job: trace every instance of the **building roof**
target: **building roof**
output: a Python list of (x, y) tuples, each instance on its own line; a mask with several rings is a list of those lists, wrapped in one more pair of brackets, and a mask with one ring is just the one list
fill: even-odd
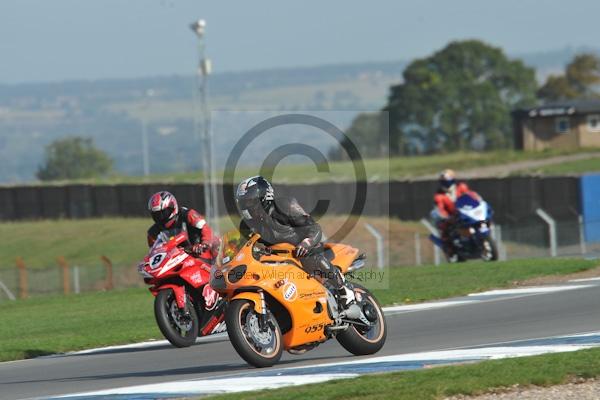
[(567, 101), (553, 102), (531, 108), (523, 109), (517, 109), (513, 111), (513, 115), (521, 117), (527, 116), (532, 118), (539, 117), (547, 117), (579, 114), (600, 113), (600, 100), (569, 100)]

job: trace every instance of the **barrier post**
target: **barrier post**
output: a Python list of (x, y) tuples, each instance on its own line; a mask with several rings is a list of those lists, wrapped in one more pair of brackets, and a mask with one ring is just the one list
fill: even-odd
[(18, 269), (19, 273), (19, 292), (18, 294), (19, 298), (24, 299), (28, 297), (28, 277), (27, 270), (26, 266), (22, 257), (16, 257), (16, 265)]
[(79, 266), (74, 266), (73, 269), (73, 279), (74, 293), (76, 294), (80, 294), (80, 273)]
[(415, 263), (418, 267), (422, 264), (421, 251), (421, 239), (420, 234), (419, 232), (415, 232), (414, 236), (415, 248)]
[(379, 269), (384, 269), (384, 241), (383, 237), (374, 227), (367, 223), (365, 223), (365, 226), (371, 235), (375, 238), (376, 242), (377, 256), (377, 265)]
[(108, 257), (104, 256), (100, 256), (101, 260), (103, 263), (105, 267), (106, 274), (105, 275), (105, 290), (111, 290), (114, 288), (113, 283), (113, 266), (111, 261)]
[(556, 225), (555, 220), (548, 214), (540, 208), (536, 209), (536, 214), (548, 225), (550, 244), (550, 251), (551, 257), (557, 257), (557, 246)]
[(71, 293), (70, 276), (69, 266), (67, 262), (63, 256), (61, 256), (57, 258), (57, 262), (61, 270), (62, 280), (63, 291), (65, 295), (69, 294)]
[(584, 216), (580, 215), (578, 217), (579, 231), (580, 251), (583, 256), (587, 253), (587, 249), (585, 240), (584, 223), (583, 217)]
[[(431, 232), (432, 235), (439, 237), (439, 232), (427, 219), (423, 218), (419, 221)], [(439, 247), (434, 243), (432, 243), (433, 247), (434, 255), (434, 265), (439, 266), (441, 262), (440, 251)]]

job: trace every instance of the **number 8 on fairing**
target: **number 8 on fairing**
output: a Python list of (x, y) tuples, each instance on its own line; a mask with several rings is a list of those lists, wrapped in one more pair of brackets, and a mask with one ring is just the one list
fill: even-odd
[(160, 253), (158, 254), (157, 254), (153, 257), (151, 262), (150, 264), (152, 268), (154, 268), (160, 265), (161, 261), (164, 259), (165, 253)]

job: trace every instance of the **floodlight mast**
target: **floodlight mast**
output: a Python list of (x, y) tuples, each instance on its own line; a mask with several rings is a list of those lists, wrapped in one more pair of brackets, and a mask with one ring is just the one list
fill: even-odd
[(205, 40), (206, 28), (206, 22), (202, 18), (190, 24), (191, 30), (195, 33), (198, 39), (198, 65), (196, 73), (196, 80), (197, 90), (200, 96), (200, 110), (202, 122), (201, 138), (202, 150), (203, 185), (204, 191), (205, 215), (212, 228), (218, 232), (218, 227), (217, 220), (219, 216), (218, 209), (218, 197), (214, 151), (214, 142), (213, 133), (211, 127), (211, 119), (208, 101), (208, 77), (211, 72), (211, 61), (205, 57), (206, 38)]

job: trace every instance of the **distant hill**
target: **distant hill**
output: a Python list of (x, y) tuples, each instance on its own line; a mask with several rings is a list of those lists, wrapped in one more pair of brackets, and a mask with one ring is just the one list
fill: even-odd
[[(199, 169), (200, 146), (194, 139), (194, 78), (189, 76), (172, 76), (134, 79), (0, 85), (0, 154), (4, 165), (0, 172), (0, 182), (13, 182), (33, 180), (37, 166), (41, 163), (44, 145), (59, 137), (70, 135), (92, 136), (97, 144), (114, 158), (119, 172), (126, 174), (141, 174), (141, 120), (146, 117), (149, 127), (152, 172), (161, 173)], [(405, 62), (382, 62), (228, 73), (217, 73), (210, 77), (210, 100), (212, 110), (231, 110), (228, 114), (220, 113), (227, 120), (214, 127), (228, 128), (226, 132), (216, 133), (219, 138), (217, 152), (222, 162), (234, 142), (248, 127), (248, 121), (232, 111), (255, 110), (348, 110), (339, 123), (342, 130), (358, 111), (379, 109), (385, 102), (389, 85), (400, 81)], [(312, 143), (318, 147), (325, 144), (316, 136)], [(145, 96), (148, 89), (153, 89), (153, 97)], [(328, 151), (329, 143), (322, 151)]]
[[(0, 182), (9, 183), (33, 180), (37, 167), (42, 161), (44, 145), (59, 137), (77, 135), (93, 137), (96, 143), (113, 157), (118, 171), (123, 174), (138, 175), (142, 172), (141, 147), (141, 121), (148, 120), (152, 173), (167, 173), (200, 169), (200, 145), (195, 134), (194, 78), (190, 76), (166, 76), (149, 78), (0, 85), (0, 154), (3, 164), (0, 174)], [(210, 77), (210, 101), (212, 110), (222, 110), (215, 115), (216, 149), (218, 161), (222, 166), (233, 145), (249, 127), (267, 115), (250, 111), (272, 110), (320, 110), (343, 130), (358, 112), (380, 109), (385, 103), (390, 85), (401, 82), (405, 61), (333, 65), (240, 72), (217, 73)], [(257, 164), (274, 148), (293, 137), (326, 153), (333, 143), (330, 138), (306, 128), (297, 127), (274, 132), (255, 146), (243, 162)], [(567, 48), (549, 52), (518, 55), (528, 64), (536, 68), (542, 80), (548, 73), (559, 72), (575, 53), (595, 49)], [(145, 96), (148, 89), (153, 89), (154, 96)]]

